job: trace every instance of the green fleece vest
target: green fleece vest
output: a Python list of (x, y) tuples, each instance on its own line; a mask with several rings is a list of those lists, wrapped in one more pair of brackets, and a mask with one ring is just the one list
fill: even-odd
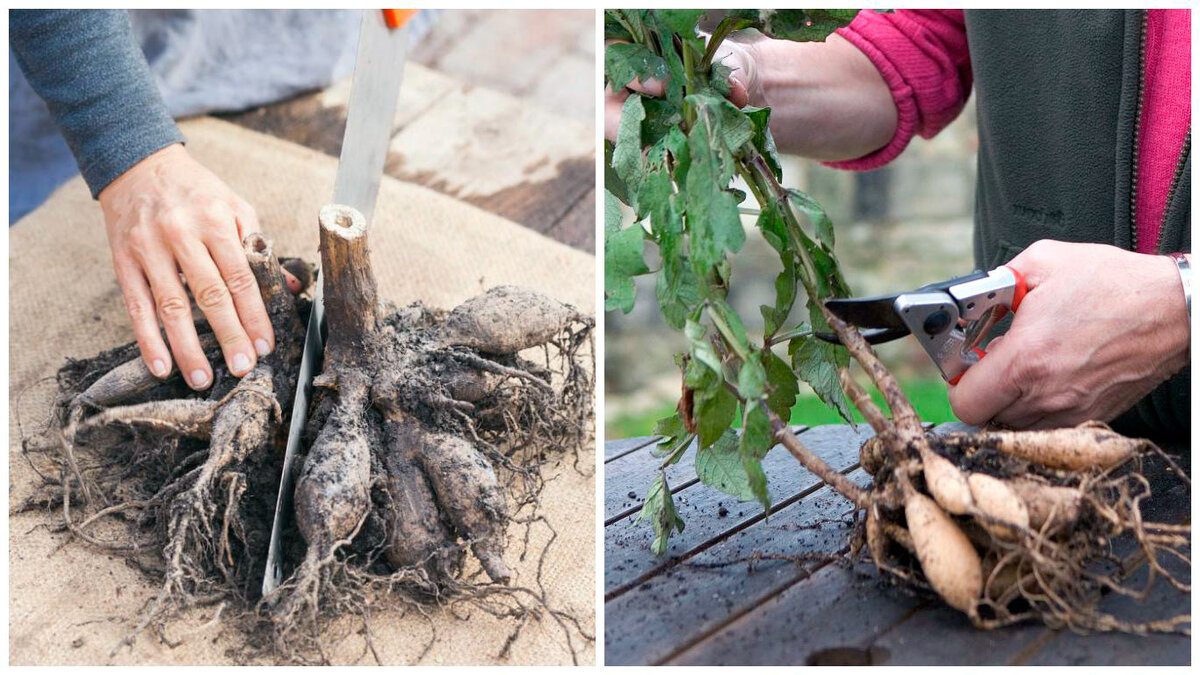
[[(1146, 13), (1142, 10), (967, 10), (965, 16), (977, 104), (979, 143), (974, 246), (977, 267), (988, 270), (1008, 261), (1034, 241), (1044, 239), (1112, 244), (1129, 250), (1136, 250), (1133, 206)], [(1190, 428), (1190, 366), (1163, 384), (1113, 424), (1127, 433), (1164, 437), (1185, 436)], [(1190, 251), (1190, 144), (1185, 142), (1157, 248), (1158, 252)]]

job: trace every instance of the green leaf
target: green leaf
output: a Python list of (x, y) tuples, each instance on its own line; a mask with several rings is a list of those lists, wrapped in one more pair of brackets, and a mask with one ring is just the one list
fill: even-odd
[(749, 340), (743, 323), (731, 306), (722, 297), (710, 297), (708, 301), (710, 310), (713, 314), (715, 320), (719, 320), (728, 330), (728, 335), (722, 330), (722, 336), (726, 337), (734, 349), (740, 353), (747, 353), (750, 349)]
[(743, 419), (743, 432), (741, 436), (740, 451), (743, 468), (753, 495), (763, 506), (766, 511), (770, 511), (770, 500), (767, 488), (767, 479), (761, 465), (761, 461), (773, 445), (773, 435), (770, 421), (763, 406), (759, 403), (747, 404)]
[(718, 375), (722, 374), (722, 364), (720, 358), (706, 338), (706, 331), (704, 327), (692, 319), (687, 319), (684, 327), (685, 335), (691, 343), (691, 352), (694, 359), (705, 366)]
[(782, 255), (784, 270), (776, 277), (775, 284), (776, 300), (774, 306), (762, 305), (760, 311), (764, 319), (764, 335), (773, 336), (783, 325), (790, 313), (796, 297), (796, 289), (797, 283), (795, 262), (790, 254)]
[(629, 28), (625, 25), (623, 16), (619, 10), (606, 9), (604, 17), (604, 37), (606, 41), (611, 40), (634, 41), (635, 38)]
[(743, 362), (738, 374), (738, 391), (742, 398), (748, 401), (758, 399), (764, 395), (767, 378), (766, 372), (758, 353), (754, 353), (750, 358)]
[(633, 308), (636, 297), (636, 288), (631, 277), (649, 272), (643, 258), (644, 236), (642, 228), (638, 224), (621, 230), (621, 216), (617, 198), (605, 190), (605, 311), (619, 309), (627, 314)]
[(613, 154), (615, 146), (612, 142), (606, 139), (604, 143), (605, 160), (604, 167), (604, 181), (605, 189), (610, 192), (621, 202), (627, 205), (632, 205), (632, 199), (624, 182), (617, 174), (613, 166)]
[(652, 10), (659, 18), (663, 27), (682, 36), (696, 36), (696, 23), (709, 11), (704, 9), (681, 9), (663, 10)]
[(685, 100), (695, 106), (699, 115), (709, 117), (719, 131), (719, 136), (724, 150), (728, 151), (732, 170), (732, 153), (736, 152), (741, 146), (752, 139), (754, 135), (754, 125), (750, 117), (724, 98), (707, 94), (688, 95)]
[(738, 436), (731, 430), (726, 430), (717, 441), (710, 446), (697, 451), (695, 461), (696, 474), (701, 482), (722, 492), (743, 501), (748, 501), (756, 498), (742, 463)]
[(661, 453), (653, 453), (657, 456), (661, 456), (674, 447), (678, 439), (686, 435), (687, 431), (677, 412), (669, 417), (659, 419), (656, 423), (653, 429), (653, 434), (664, 437), (656, 444)]
[(768, 384), (767, 406), (778, 416), (785, 421), (790, 419), (791, 409), (795, 405), (799, 391), (798, 379), (788, 363), (770, 350), (764, 350), (763, 362)]
[(804, 336), (793, 339), (789, 344), (793, 368), (800, 379), (806, 382), (823, 402), (833, 408), (849, 423), (853, 424), (847, 400), (841, 387), (838, 375), (838, 368), (848, 366), (849, 355), (843, 347), (825, 342), (813, 336)]
[(696, 419), (697, 433), (700, 448), (708, 447), (718, 439), (732, 424), (737, 406), (737, 398), (724, 385), (723, 380), (717, 380), (707, 389), (694, 392), (695, 402), (694, 414)]
[[(656, 276), (656, 295), (663, 318), (671, 327), (677, 330), (682, 329), (688, 317), (700, 303), (700, 296), (694, 274), (684, 257), (674, 252), (669, 256), (663, 254), (663, 265)], [(678, 237), (675, 237), (673, 246), (678, 246)]]
[(660, 98), (650, 98), (642, 97), (642, 103), (645, 113), (645, 119), (642, 125), (642, 142), (644, 146), (650, 146), (647, 156), (647, 162), (652, 165), (656, 163), (660, 166), (667, 147), (663, 140), (672, 130), (676, 130), (682, 119), (680, 109), (667, 100)]
[(728, 11), (728, 16), (748, 20), (756, 28), (769, 37), (798, 41), (823, 41), (833, 32), (851, 22), (860, 10), (853, 9), (802, 10), (798, 9), (785, 10), (765, 9), (737, 9)]
[(751, 140), (756, 148), (762, 155), (774, 174), (777, 180), (782, 180), (782, 169), (779, 164), (777, 148), (769, 128), (770, 109), (748, 107), (742, 109), (753, 125), (754, 132)]
[(691, 259), (705, 273), (723, 259), (726, 252), (735, 253), (744, 244), (745, 236), (734, 196), (724, 189), (728, 181), (724, 163), (717, 148), (713, 148), (713, 137), (709, 126), (698, 122), (689, 133), (689, 152), (691, 161), (687, 174), (685, 192), (687, 203), (686, 215), (690, 239)]
[(645, 82), (650, 79), (665, 80), (668, 73), (665, 60), (641, 44), (620, 42), (607, 45), (605, 52), (605, 69), (606, 77), (613, 90), (616, 91), (628, 85), (635, 79)]
[(789, 197), (792, 204), (798, 208), (809, 219), (818, 240), (831, 252), (834, 247), (834, 233), (832, 223), (823, 208), (814, 200), (805, 193), (798, 190), (788, 189)]
[(654, 528), (655, 536), (651, 546), (652, 552), (656, 555), (661, 555), (665, 552), (668, 540), (674, 530), (684, 532), (684, 523), (676, 511), (671, 494), (664, 475), (660, 473), (647, 492), (645, 501), (635, 523), (650, 522)]
[(617, 140), (614, 150), (612, 164), (615, 171), (633, 193), (637, 192), (643, 179), (645, 170), (642, 152), (641, 125), (645, 117), (641, 95), (631, 94), (626, 100), (622, 109), (621, 119), (618, 127)]

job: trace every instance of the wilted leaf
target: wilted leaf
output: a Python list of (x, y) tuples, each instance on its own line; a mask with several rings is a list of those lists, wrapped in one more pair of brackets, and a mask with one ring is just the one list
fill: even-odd
[(665, 552), (668, 540), (673, 531), (683, 532), (684, 528), (684, 522), (679, 516), (674, 506), (672, 496), (663, 474), (660, 473), (647, 491), (646, 499), (635, 523), (650, 522), (654, 528), (655, 536), (651, 546), (652, 552), (656, 555), (660, 555)]
[(708, 124), (698, 122), (688, 134), (690, 161), (686, 180), (687, 218), (692, 259), (702, 269), (707, 270), (722, 260), (726, 252), (735, 253), (744, 244), (745, 236), (734, 196), (724, 189), (729, 178), (719, 148), (714, 147), (714, 129)]
[(761, 467), (761, 461), (773, 445), (773, 436), (771, 424), (762, 403), (752, 402), (747, 405), (744, 415), (740, 447), (741, 461), (753, 495), (763, 506), (767, 512), (770, 508), (770, 500), (767, 488), (767, 479)]

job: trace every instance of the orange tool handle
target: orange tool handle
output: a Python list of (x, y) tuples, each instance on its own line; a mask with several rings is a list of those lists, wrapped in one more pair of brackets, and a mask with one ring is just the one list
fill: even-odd
[[(1023, 300), (1028, 290), (1026, 281), (1021, 273), (1014, 268), (1006, 265), (1005, 267), (1011, 272), (1015, 279), (1015, 287), (1013, 293), (1013, 298), (1009, 310), (1015, 313)], [(986, 351), (981, 348), (977, 347), (973, 350), (980, 360), (986, 355)], [(957, 385), (965, 371), (949, 381), (949, 385)], [(1003, 316), (1003, 313), (998, 313), (997, 318)]]
[(1024, 298), (1027, 292), (1027, 285), (1025, 279), (1021, 273), (1011, 266), (1004, 265), (1012, 274), (1016, 280), (1011, 307), (1011, 311), (1016, 312), (1020, 304)]
[(414, 9), (382, 9), (384, 16), (385, 22), (389, 28), (394, 29), (398, 28), (406, 24), (420, 10)]

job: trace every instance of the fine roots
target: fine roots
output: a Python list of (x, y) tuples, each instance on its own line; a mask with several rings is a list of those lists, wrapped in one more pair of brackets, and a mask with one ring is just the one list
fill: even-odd
[[(1160, 583), (1181, 594), (1190, 593), (1190, 526), (1185, 505), (1165, 508), (1150, 505), (1152, 475), (1156, 486), (1170, 487), (1175, 501), (1190, 491), (1190, 478), (1172, 459), (1148, 441), (1125, 438), (1098, 421), (1051, 431), (985, 431), (936, 435), (923, 430), (909, 401), (857, 331), (827, 313), (826, 318), (883, 395), (891, 414), (886, 416), (846, 371), (841, 371), (842, 386), (876, 433), (860, 449), (860, 464), (874, 479), (868, 488), (859, 487), (809, 452), (781, 421), (773, 419), (778, 438), (800, 462), (856, 504), (862, 515), (853, 555), (864, 547), (884, 576), (906, 587), (934, 593), (981, 628), (993, 628), (1031, 619), (1077, 631), (1164, 632), (1190, 634), (1190, 615), (1160, 616), (1138, 622), (1099, 611), (1097, 602), (1107, 593), (1145, 600)], [(1156, 517), (1155, 510), (1174, 513)]]
[[(171, 624), (185, 609), (214, 605), (223, 625), (243, 633), (235, 658), (306, 663), (330, 662), (330, 650), (352, 630), (365, 637), (364, 651), (378, 660), (370, 625), (388, 607), (430, 618), (438, 611), (466, 619), (469, 607), (507, 620), (513, 627), (502, 658), (528, 623), (550, 620), (574, 656), (581, 641), (594, 641), (575, 616), (550, 606), (541, 578), (541, 563), (557, 535), (538, 512), (545, 464), (567, 460), (579, 471), (578, 453), (593, 431), (593, 318), (530, 290), (496, 287), (446, 313), (415, 304), (399, 309), (377, 299), (362, 219), (354, 210), (333, 206), (321, 211), (321, 242), (327, 339), (323, 370), (316, 380), (297, 465), (293, 518), (286, 519), (282, 540), (283, 583), (263, 598), (262, 584), (309, 302), (286, 291), (283, 266), (309, 281), (312, 269), (300, 261), (279, 261), (262, 235), (248, 236), (245, 249), (274, 325), (277, 348), (240, 380), (228, 374), (215, 339), (203, 321), (196, 324), (214, 371), (214, 385), (206, 392), (192, 392), (176, 373), (162, 381), (149, 374), (133, 343), (65, 365), (56, 376), (59, 393), (48, 426), (24, 440), (25, 455), (44, 481), (40, 491), (19, 509), (52, 508), (61, 515), (60, 530), (93, 547), (122, 554), (160, 586), (113, 654), (148, 630), (172, 646)], [(536, 578), (517, 580), (507, 561), (540, 555)], [(538, 551), (527, 550), (539, 527), (538, 541), (548, 541)]]

